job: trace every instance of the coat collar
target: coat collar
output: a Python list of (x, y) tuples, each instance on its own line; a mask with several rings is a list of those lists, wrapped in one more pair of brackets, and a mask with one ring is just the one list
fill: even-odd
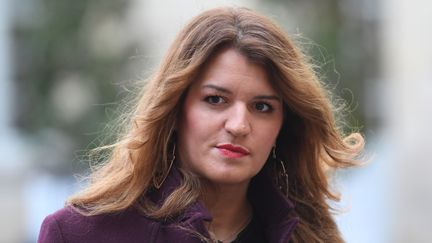
[[(295, 206), (276, 188), (272, 182), (269, 174), (265, 168), (260, 173), (253, 178), (250, 184), (248, 192), (248, 198), (256, 213), (260, 219), (265, 229), (266, 234), (270, 243), (277, 243), (288, 242), (292, 233), (299, 221), (299, 217), (291, 216)], [(212, 217), (210, 213), (199, 200), (189, 206), (178, 220), (184, 223), (195, 226), (201, 233), (208, 234), (204, 227), (203, 221), (211, 221)], [(150, 199), (160, 206), (166, 198), (177, 188), (181, 185), (183, 179), (179, 170), (175, 167), (173, 167), (160, 189), (150, 193)]]
[(268, 238), (268, 242), (277, 243), (288, 242), (292, 233), (299, 221), (299, 217), (291, 215), (296, 215), (293, 203), (287, 198), (276, 188), (266, 167), (264, 167), (259, 174), (254, 177), (249, 185), (248, 198), (254, 208), (254, 212), (258, 215), (265, 229), (265, 232)]
[[(183, 179), (182, 175), (177, 167), (173, 166), (168, 175), (166, 179), (158, 190), (152, 191), (149, 196), (151, 200), (159, 206), (161, 206), (166, 198), (176, 189), (181, 186)], [(198, 220), (211, 221), (212, 217), (210, 213), (204, 206), (201, 202), (197, 201), (187, 207), (185, 212), (177, 220), (184, 222), (190, 222)]]

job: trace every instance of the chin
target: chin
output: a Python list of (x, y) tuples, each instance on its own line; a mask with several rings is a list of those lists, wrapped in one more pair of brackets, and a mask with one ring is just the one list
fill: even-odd
[(205, 177), (205, 180), (213, 184), (218, 185), (234, 185), (248, 183), (251, 179), (253, 176), (242, 174), (236, 174), (231, 171), (229, 172), (215, 172), (210, 175), (211, 176)]

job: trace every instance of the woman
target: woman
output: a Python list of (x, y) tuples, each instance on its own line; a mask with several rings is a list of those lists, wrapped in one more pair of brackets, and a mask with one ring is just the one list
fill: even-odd
[(327, 174), (331, 169), (356, 165), (355, 157), (363, 147), (363, 139), (358, 133), (343, 137), (336, 126), (329, 98), (303, 55), (278, 26), (263, 16), (245, 8), (219, 8), (207, 11), (196, 17), (180, 32), (160, 67), (142, 92), (125, 133), (112, 148), (109, 158), (93, 172), (87, 188), (69, 199), (65, 208), (47, 217), (42, 226), (38, 242), (274, 242), (343, 242), (330, 211), (328, 200), (338, 200), (329, 190)]

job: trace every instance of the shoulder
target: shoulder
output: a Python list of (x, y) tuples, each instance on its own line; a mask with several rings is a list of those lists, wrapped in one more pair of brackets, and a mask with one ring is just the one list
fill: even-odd
[[(38, 239), (38, 243), (51, 243), (66, 242), (64, 238), (64, 233), (68, 234), (68, 229), (82, 227), (83, 225), (81, 222), (85, 221), (85, 217), (77, 212), (71, 207), (66, 207), (61, 209), (54, 213), (47, 216), (42, 223)], [(77, 228), (75, 231), (79, 231)]]
[(38, 239), (38, 243), (53, 243), (64, 242), (62, 235), (61, 230), (54, 214), (51, 214), (46, 217), (43, 221), (40, 230)]
[(73, 242), (134, 242), (141, 237), (150, 238), (158, 223), (145, 217), (136, 210), (132, 209), (117, 213), (92, 216), (84, 216), (71, 206), (68, 206), (48, 216), (44, 219), (41, 227), (39, 236), (38, 243), (50, 243)]

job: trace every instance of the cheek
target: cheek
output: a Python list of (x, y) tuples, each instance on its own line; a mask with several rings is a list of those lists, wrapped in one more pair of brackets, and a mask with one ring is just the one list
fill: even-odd
[(272, 143), (272, 146), (276, 141), (276, 139), (282, 127), (283, 120), (282, 115), (280, 116), (278, 116), (274, 119), (266, 124), (261, 124), (261, 127), (265, 127), (267, 128), (263, 130), (261, 134), (263, 140), (265, 139), (266, 142), (268, 142)]
[(185, 131), (186, 135), (189, 134), (195, 134), (193, 133), (199, 134), (199, 133), (203, 128), (204, 123), (209, 119), (204, 116), (203, 116), (201, 112), (197, 111), (197, 109), (190, 109), (184, 113), (183, 125), (182, 128)]
[(267, 157), (270, 152), (272, 148), (276, 143), (277, 133), (275, 132), (268, 132), (264, 134), (263, 134), (259, 140), (261, 142), (259, 143), (264, 154), (262, 155), (265, 157)]
[(278, 130), (265, 129), (261, 129), (258, 133), (255, 133), (255, 135), (253, 139), (255, 144), (260, 150), (265, 151), (269, 149), (275, 144), (278, 133)]
[[(259, 142), (259, 146), (261, 147), (261, 151), (263, 151), (263, 157), (267, 157), (271, 150), (274, 144), (275, 145), (276, 144), (276, 140), (278, 135), (280, 131), (281, 123), (283, 122), (276, 122), (271, 126), (267, 126), (267, 129), (263, 129), (259, 131), (259, 135), (256, 141)], [(266, 126), (261, 126), (264, 127)]]
[(209, 131), (210, 119), (208, 115), (197, 105), (189, 105), (184, 111), (180, 123), (179, 130), (179, 134), (182, 138), (179, 138), (180, 142), (187, 142), (188, 144), (193, 143), (199, 143), (198, 139), (199, 140), (206, 138)]

